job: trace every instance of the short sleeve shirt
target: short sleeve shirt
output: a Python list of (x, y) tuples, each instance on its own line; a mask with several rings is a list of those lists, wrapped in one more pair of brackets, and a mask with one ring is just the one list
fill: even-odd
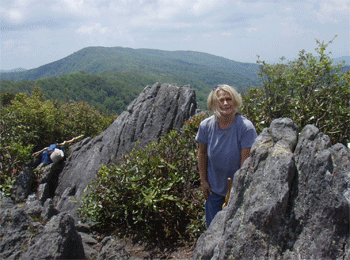
[(195, 139), (199, 142), (207, 145), (208, 164), (207, 167), (207, 178), (212, 192), (225, 197), (228, 189), (227, 182), (227, 178), (233, 178), (236, 171), (240, 168), (241, 154), (241, 148), (251, 148), (257, 136), (256, 131), (251, 121), (241, 115), (237, 114), (233, 122), (230, 126), (224, 129), (220, 129), (214, 115), (209, 117), (202, 121)]

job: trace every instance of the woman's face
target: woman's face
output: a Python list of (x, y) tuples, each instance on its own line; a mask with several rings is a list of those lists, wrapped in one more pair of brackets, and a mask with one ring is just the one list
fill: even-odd
[(229, 93), (223, 90), (219, 90), (217, 93), (217, 95), (219, 102), (219, 107), (221, 111), (221, 115), (224, 116), (226, 116), (231, 115), (235, 113), (235, 109), (236, 105), (234, 101)]

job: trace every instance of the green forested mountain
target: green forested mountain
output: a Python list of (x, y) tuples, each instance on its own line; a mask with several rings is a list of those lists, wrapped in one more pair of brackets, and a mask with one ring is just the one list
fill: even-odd
[(1, 80), (35, 80), (40, 78), (51, 77), (81, 71), (92, 73), (97, 73), (105, 70), (116, 71), (137, 71), (141, 73), (160, 73), (185, 76), (200, 80), (208, 84), (227, 83), (245, 87), (248, 84), (258, 85), (257, 78), (255, 74), (259, 67), (255, 64), (237, 62), (220, 57), (204, 53), (189, 51), (166, 51), (147, 49), (136, 49), (117, 47), (87, 47), (60, 60), (42, 66), (38, 68), (20, 72), (1, 74)]
[(127, 105), (135, 98), (136, 98), (145, 86), (152, 85), (156, 82), (175, 82), (181, 85), (186, 84), (190, 84), (197, 87), (197, 101), (205, 108), (205, 90), (208, 86), (199, 81), (184, 77), (179, 77), (161, 74), (155, 75), (151, 74), (147, 76), (136, 72), (119, 72), (105, 71), (95, 74), (88, 73), (81, 71), (54, 77), (44, 78), (36, 80), (31, 80), (11, 81), (5, 80), (1, 81), (1, 92), (18, 93), (31, 93), (35, 86), (39, 86), (47, 99), (56, 99), (62, 102), (67, 102), (71, 100), (76, 101), (84, 101), (92, 105), (102, 111), (108, 111), (119, 114), (126, 109)]
[(226, 83), (235, 86), (240, 92), (244, 92), (247, 87), (261, 85), (257, 78), (258, 64), (243, 63), (204, 53), (189, 51), (166, 51), (147, 49), (136, 49), (117, 47), (87, 47), (67, 57), (35, 69), (17, 72), (1, 74), (1, 92), (30, 92), (34, 85), (38, 85), (47, 98), (57, 99), (65, 101), (70, 99), (86, 101), (102, 110), (106, 109), (119, 113), (124, 110), (126, 105), (138, 95), (144, 86), (160, 82), (176, 83), (180, 85), (190, 84), (197, 92), (197, 99), (201, 106), (205, 106), (206, 96), (215, 84)]

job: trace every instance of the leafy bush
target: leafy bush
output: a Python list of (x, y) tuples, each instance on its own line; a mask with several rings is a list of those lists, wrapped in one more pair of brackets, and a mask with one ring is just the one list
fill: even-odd
[(30, 96), (23, 93), (14, 95), (7, 93), (1, 94), (1, 98), (0, 139), (0, 176), (1, 190), (8, 194), (11, 190), (12, 184), (22, 168), (25, 162), (31, 159), (31, 154), (53, 143), (59, 143), (82, 134), (86, 136), (95, 136), (111, 124), (114, 118), (101, 115), (98, 111), (84, 102), (62, 104), (56, 101), (46, 100), (40, 88), (35, 88)]
[(350, 140), (350, 107), (349, 103), (350, 97), (350, 74), (341, 72), (342, 64), (334, 64), (333, 61), (325, 51), (328, 45), (323, 42), (317, 41), (318, 46), (316, 49), (318, 57), (304, 51), (300, 51), (298, 59), (284, 64), (284, 58), (281, 63), (271, 65), (264, 62), (260, 62), (261, 65), (259, 75), (263, 86), (250, 89), (248, 94), (243, 96), (245, 107), (243, 113), (252, 121), (259, 132), (265, 127), (268, 127), (273, 119), (281, 117), (289, 117), (302, 129), (308, 124), (312, 124), (319, 128), (322, 132), (330, 136), (333, 143), (340, 142), (346, 145)]
[(125, 156), (121, 162), (110, 166), (103, 166), (98, 173), (96, 178), (87, 188), (87, 192), (82, 201), (80, 211), (84, 217), (95, 222), (98, 228), (114, 229), (130, 233), (134, 231), (141, 238), (151, 242), (156, 240), (163, 241), (174, 241), (179, 240), (194, 241), (204, 230), (203, 198), (199, 188), (200, 184), (197, 166), (197, 145), (192, 134), (198, 129), (201, 116), (192, 118), (185, 126), (185, 135), (174, 130), (162, 137), (158, 143), (154, 142), (142, 149), (134, 149), (129, 155)]
[(199, 126), (201, 122), (202, 121), (209, 116), (209, 113), (205, 112), (202, 112), (192, 117), (185, 123), (183, 127), (184, 133), (188, 139), (189, 138), (190, 140), (194, 140), (196, 135), (198, 131)]

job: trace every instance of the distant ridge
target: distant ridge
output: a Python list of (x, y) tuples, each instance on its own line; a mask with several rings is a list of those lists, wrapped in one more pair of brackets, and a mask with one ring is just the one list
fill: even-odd
[(350, 66), (350, 56), (344, 56), (334, 59), (334, 62), (338, 63), (344, 61), (345, 61), (345, 65)]
[(0, 73), (5, 73), (20, 72), (25, 71), (28, 69), (20, 68), (14, 68), (16, 69), (6, 70), (0, 70)]
[(220, 83), (225, 83), (237, 86), (239, 88), (245, 88), (249, 85), (260, 85), (256, 74), (259, 68), (257, 64), (237, 62), (224, 58), (204, 53), (191, 51), (166, 51), (151, 49), (135, 49), (119, 47), (87, 47), (57, 61), (41, 66), (37, 68), (24, 71), (1, 74), (1, 79), (13, 81), (26, 80), (34, 80), (82, 71), (95, 74), (105, 70), (121, 72), (132, 71), (143, 74), (163, 75), (167, 74), (181, 76), (198, 80), (206, 84), (213, 85)]

